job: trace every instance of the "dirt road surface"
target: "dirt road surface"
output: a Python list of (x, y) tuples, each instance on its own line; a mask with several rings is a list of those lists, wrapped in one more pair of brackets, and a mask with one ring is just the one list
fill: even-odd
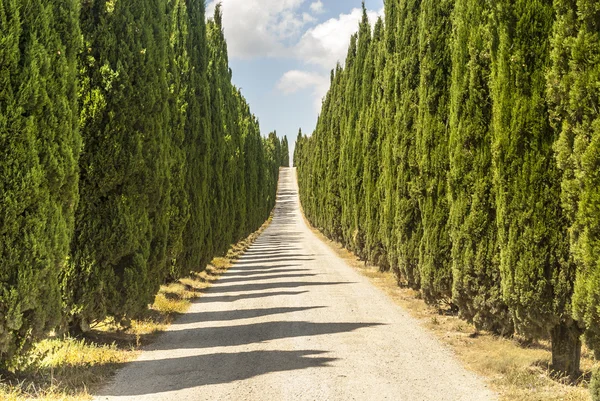
[(282, 169), (274, 221), (232, 269), (227, 273), (136, 360), (120, 370), (114, 380), (98, 394), (96, 400), (320, 400), (353, 400), (460, 401), (497, 399), (480, 378), (465, 370), (446, 348), (386, 296), (350, 267), (312, 233), (303, 220), (299, 207), (295, 169)]

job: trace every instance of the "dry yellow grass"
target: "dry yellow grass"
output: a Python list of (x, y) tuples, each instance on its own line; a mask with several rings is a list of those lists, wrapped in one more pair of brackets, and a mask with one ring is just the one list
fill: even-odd
[(0, 400), (13, 401), (31, 400), (56, 401), (75, 401), (90, 400), (93, 391), (101, 386), (114, 374), (117, 369), (137, 356), (140, 347), (152, 341), (156, 334), (164, 331), (175, 317), (188, 309), (194, 299), (199, 297), (224, 273), (233, 265), (234, 261), (240, 257), (270, 223), (271, 218), (259, 230), (231, 248), (225, 257), (215, 258), (204, 272), (195, 273), (174, 283), (162, 286), (155, 299), (154, 304), (150, 306), (144, 318), (132, 321), (130, 327), (124, 330), (108, 320), (98, 325), (82, 339), (64, 338), (49, 338), (38, 343), (27, 357), (27, 362), (22, 370), (14, 374), (6, 374), (0, 377)]
[(390, 272), (382, 272), (378, 267), (367, 265), (339, 244), (329, 240), (317, 230), (313, 228), (313, 232), (328, 245), (351, 266), (363, 275), (367, 277), (379, 288), (389, 295), (391, 299), (420, 321), (421, 325), (431, 331), (445, 344), (450, 348), (465, 367), (483, 377), (498, 394), (503, 401), (590, 401), (591, 397), (588, 390), (589, 374), (596, 363), (589, 351), (583, 349), (582, 369), (585, 373), (577, 386), (568, 385), (552, 378), (548, 368), (551, 360), (550, 344), (542, 342), (525, 346), (521, 345), (518, 339), (506, 339), (484, 332), (477, 332), (474, 326), (454, 316), (440, 314), (439, 309), (427, 305), (416, 291), (399, 287), (397, 278)]

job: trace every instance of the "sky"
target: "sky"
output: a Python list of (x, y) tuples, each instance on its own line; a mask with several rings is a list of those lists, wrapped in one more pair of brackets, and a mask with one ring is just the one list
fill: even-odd
[[(263, 136), (275, 130), (280, 138), (287, 134), (291, 152), (300, 127), (305, 134), (310, 134), (314, 131), (323, 98), (329, 89), (330, 71), (335, 68), (337, 62), (344, 63), (351, 35), (357, 31), (362, 12), (361, 7), (362, 0), (208, 0), (207, 15), (212, 17), (216, 3), (222, 3), (224, 31), (228, 46), (229, 60), (233, 75), (233, 83), (240, 88), (250, 105), (252, 112), (258, 117)], [(383, 14), (383, 0), (366, 0), (365, 4), (372, 24)]]

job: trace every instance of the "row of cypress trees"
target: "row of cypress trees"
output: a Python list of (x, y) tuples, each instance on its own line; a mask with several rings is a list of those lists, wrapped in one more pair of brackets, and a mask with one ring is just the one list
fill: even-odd
[(87, 330), (91, 324), (109, 318), (126, 325), (151, 303), (160, 285), (194, 271), (201, 271), (214, 256), (225, 252), (230, 245), (260, 227), (274, 207), (279, 166), (283, 163), (280, 142), (275, 134), (262, 138), (257, 120), (239, 90), (232, 85), (219, 6), (210, 22), (205, 20), (205, 3), (201, 0), (86, 0), (1, 0), (0, 13), (0, 368), (14, 368), (31, 343), (55, 328), (58, 332)]
[(299, 133), (293, 162), (298, 168), (301, 200), (308, 219), (328, 236), (340, 242), (366, 260), (394, 270), (402, 284), (420, 290), (428, 303), (448, 305), (478, 328), (509, 336), (515, 332), (530, 339), (551, 338), (554, 369), (574, 378), (578, 375), (582, 332), (591, 348), (600, 357), (600, 102), (600, 8), (593, 0), (390, 0), (385, 2), (385, 18), (371, 27), (365, 11), (357, 34), (352, 36), (345, 67), (338, 65), (331, 75), (331, 88), (324, 101), (316, 129), (310, 138)]

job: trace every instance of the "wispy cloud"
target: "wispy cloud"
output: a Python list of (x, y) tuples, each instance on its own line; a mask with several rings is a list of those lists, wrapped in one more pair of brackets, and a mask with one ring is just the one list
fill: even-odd
[(324, 12), (324, 6), (321, 0), (318, 0), (318, 1), (311, 3), (310, 8), (312, 12), (316, 14), (320, 14)]

